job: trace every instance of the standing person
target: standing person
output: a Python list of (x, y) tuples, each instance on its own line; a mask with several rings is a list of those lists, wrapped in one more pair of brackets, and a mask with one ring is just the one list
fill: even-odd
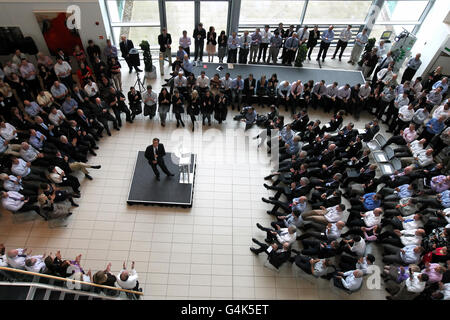
[(335, 59), (337, 53), (340, 48), (341, 50), (339, 56), (339, 60), (340, 62), (343, 54), (343, 53), (347, 46), (350, 39), (351, 39), (352, 35), (351, 28), (353, 27), (350, 25), (348, 25), (347, 28), (342, 31), (339, 38), (335, 51), (331, 59)]
[(236, 63), (237, 61), (237, 52), (240, 41), (240, 40), (239, 36), (238, 38), (236, 32), (232, 32), (232, 36), (228, 38), (227, 45), (228, 43), (228, 54), (227, 63)]
[(208, 58), (208, 62), (213, 62), (213, 60), (216, 50), (216, 45), (217, 45), (215, 28), (212, 26), (210, 26), (209, 31), (207, 34), (207, 48)]
[(261, 42), (259, 47), (258, 58), (257, 62), (259, 63), (262, 55), (263, 59), (263, 62), (265, 62), (269, 63), (270, 58), (270, 54), (266, 62), (266, 57), (267, 49), (269, 45), (272, 34), (269, 30), (269, 25), (265, 25), (264, 29), (261, 33)]
[(358, 61), (363, 50), (368, 40), (367, 31), (369, 30), (365, 27), (362, 32), (358, 33), (355, 39), (355, 42), (348, 63), (350, 63), (353, 65)]
[(19, 69), (22, 77), (26, 82), (28, 85), (34, 96), (35, 98), (38, 94), (40, 89), (40, 85), (37, 76), (37, 71), (35, 67), (32, 63), (28, 62), (27, 59), (22, 59), (21, 62), (20, 67)]
[(219, 63), (223, 63), (223, 60), (226, 54), (227, 48), (227, 44), (228, 38), (225, 34), (225, 31), (222, 30), (219, 36), (217, 41), (218, 43), (218, 51)]
[(417, 71), (417, 69), (421, 66), (422, 62), (420, 59), (421, 55), (420, 53), (417, 53), (415, 57), (414, 58), (410, 58), (407, 64), (407, 67), (404, 72), (401, 81), (402, 85), (405, 81), (411, 81)]
[(167, 176), (175, 176), (167, 168), (163, 158), (166, 154), (165, 150), (164, 145), (159, 143), (161, 141), (157, 138), (154, 138), (152, 144), (146, 148), (145, 154), (145, 158), (147, 159), (155, 174), (157, 181), (160, 181), (160, 174), (157, 166), (159, 166)]
[(193, 36), (195, 40), (195, 54), (194, 61), (202, 61), (204, 44), (204, 40), (206, 37), (206, 32), (204, 28), (202, 23), (199, 23), (197, 27), (193, 32)]
[(156, 93), (152, 91), (152, 87), (153, 86), (149, 85), (147, 87), (147, 91), (146, 91), (142, 94), (142, 98), (144, 102), (144, 117), (148, 115), (151, 119), (155, 116), (156, 112), (157, 93), (156, 95)]
[[(107, 62), (109, 63), (110, 59), (113, 57), (117, 58), (118, 57), (117, 48), (113, 45), (112, 44), (110, 39), (107, 39), (106, 41), (106, 45), (103, 52), (106, 58), (107, 58)], [(101, 57), (99, 56), (98, 57), (101, 61)]]
[(119, 61), (115, 58), (112, 58), (109, 66), (112, 80), (116, 89), (120, 91), (122, 91), (122, 82), (121, 65)]
[(286, 41), (284, 46), (285, 52), (282, 62), (284, 64), (291, 65), (295, 57), (295, 54), (299, 45), (299, 41), (297, 37), (297, 33), (294, 32), (291, 37), (289, 37)]
[(314, 48), (317, 44), (318, 40), (320, 37), (320, 32), (317, 25), (315, 25), (313, 29), (313, 30), (310, 31), (309, 37), (307, 43), (307, 48), (309, 49), (308, 54), (308, 59), (311, 60), (311, 54)]
[(321, 39), (322, 39), (320, 46), (319, 52), (317, 57), (316, 59), (318, 62), (322, 54), (322, 62), (324, 62), (327, 52), (328, 49), (330, 45), (334, 38), (334, 30), (333, 32), (334, 26), (332, 25), (331, 24), (327, 30), (323, 32)]
[(167, 58), (169, 59), (169, 66), (173, 65), (172, 64), (171, 47), (172, 42), (171, 35), (168, 33), (166, 28), (162, 28), (162, 32), (158, 37), (158, 43), (160, 47), (160, 54), (159, 58), (160, 64), (160, 71), (161, 75), (164, 75), (164, 59)]
[(247, 58), (249, 51), (249, 47), (251, 42), (251, 38), (248, 31), (244, 31), (244, 34), (241, 38), (240, 36), (239, 47), (239, 63), (247, 64)]
[(261, 38), (260, 28), (256, 28), (255, 32), (251, 35), (250, 54), (250, 59), (249, 63), (255, 63), (256, 61), (257, 54), (262, 37)]
[[(379, 60), (378, 59), (379, 63), (377, 65), (373, 74), (372, 81), (373, 84), (377, 83), (378, 78), (377, 77), (378, 72), (386, 68), (392, 63), (393, 63), (392, 52), (393, 51), (388, 51), (386, 55), (383, 59)], [(377, 54), (378, 56), (378, 51)]]
[(187, 36), (187, 31), (185, 30), (184, 29), (182, 33), (183, 35), (179, 40), (179, 44), (189, 57), (190, 57), (190, 52), (191, 38)]
[(270, 61), (272, 58), (273, 64), (276, 64), (280, 48), (282, 44), (282, 38), (278, 30), (277, 28), (274, 32), (274, 34), (270, 39), (270, 43), (269, 56), (267, 61), (270, 65)]
[(162, 88), (160, 93), (159, 94), (158, 99), (159, 107), (159, 111), (161, 122), (161, 126), (165, 127), (167, 114), (169, 112), (172, 99), (172, 97), (166, 88)]
[[(131, 62), (129, 54), (130, 50), (134, 48), (134, 44), (131, 40), (127, 39), (125, 35), (121, 35), (120, 49), (123, 57), (127, 63), (129, 68), (129, 73), (133, 73), (132, 72), (133, 65), (131, 63)], [(136, 72), (142, 72), (142, 70), (136, 66), (134, 66)]]
[(67, 88), (67, 89), (72, 90), (73, 86), (72, 69), (68, 62), (65, 61), (60, 57), (57, 58), (57, 63), (55, 64), (54, 69), (56, 75), (59, 79)]
[(298, 31), (299, 46), (300, 46), (308, 41), (309, 38), (309, 34), (308, 27), (306, 24), (302, 29)]
[(368, 79), (372, 73), (375, 68), (378, 61), (377, 50), (375, 46), (370, 52), (366, 52), (363, 56), (363, 74), (366, 80), (367, 79)]
[(93, 40), (88, 40), (88, 46), (86, 50), (89, 58), (89, 61), (91, 65), (91, 67), (93, 67), (95, 62), (95, 57), (100, 57), (101, 55), (101, 51), (100, 47), (93, 42)]

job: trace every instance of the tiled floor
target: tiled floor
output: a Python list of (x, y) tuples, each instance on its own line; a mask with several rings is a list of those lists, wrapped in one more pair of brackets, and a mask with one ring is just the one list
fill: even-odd
[[(64, 257), (71, 258), (81, 253), (84, 268), (96, 271), (106, 266), (107, 262), (111, 260), (113, 271), (118, 273), (125, 259), (129, 265), (134, 259), (146, 299), (347, 299), (383, 299), (383, 290), (372, 290), (364, 289), (350, 296), (333, 292), (326, 280), (311, 281), (303, 276), (295, 276), (291, 264), (286, 264), (278, 274), (264, 267), (265, 255), (255, 256), (249, 251), (252, 236), (264, 240), (264, 234), (255, 227), (256, 221), (268, 226), (272, 219), (264, 212), (270, 208), (260, 198), (272, 194), (263, 187), (263, 177), (271, 170), (264, 151), (258, 151), (256, 141), (251, 139), (259, 130), (255, 127), (249, 133), (250, 138), (244, 139), (242, 125), (231, 119), (236, 112), (230, 112), (226, 122), (221, 126), (214, 124), (203, 131), (196, 130), (195, 135), (191, 140), (190, 123), (181, 135), (185, 138), (189, 137), (192, 149), (198, 154), (198, 162), (193, 205), (191, 209), (130, 206), (126, 204), (127, 195), (138, 150), (144, 150), (154, 137), (159, 137), (169, 151), (175, 151), (177, 131), (173, 118), (164, 129), (156, 120), (151, 121), (138, 116), (134, 124), (125, 123), (120, 132), (113, 131), (113, 136), (102, 139), (97, 157), (90, 157), (89, 163), (102, 165), (101, 170), (92, 170), (93, 182), (80, 177), (82, 185), (82, 198), (77, 200), (81, 207), (76, 209), (66, 228), (49, 228), (48, 223), (39, 218), (20, 222), (13, 220), (9, 213), (3, 213), (0, 218), (0, 242), (4, 242), (7, 248), (18, 247), (29, 247), (34, 253), (53, 252), (60, 249)], [(124, 89), (134, 84), (135, 74), (124, 73)], [(310, 114), (310, 119), (318, 118), (326, 122), (330, 115), (318, 111)], [(368, 114), (363, 114), (360, 121), (355, 122), (356, 127), (362, 127), (370, 118)], [(161, 79), (159, 75), (157, 80), (153, 82), (155, 91), (159, 92)], [(236, 127), (240, 129), (233, 138)]]

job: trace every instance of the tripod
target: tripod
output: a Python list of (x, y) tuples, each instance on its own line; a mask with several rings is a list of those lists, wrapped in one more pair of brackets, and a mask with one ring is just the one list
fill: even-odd
[(145, 83), (145, 75), (144, 77), (144, 81), (142, 82), (140, 78), (140, 72), (137, 72), (136, 74), (137, 78), (135, 83), (134, 86), (135, 88), (137, 84), (138, 86), (138, 91), (141, 92), (145, 91), (146, 90), (144, 85)]

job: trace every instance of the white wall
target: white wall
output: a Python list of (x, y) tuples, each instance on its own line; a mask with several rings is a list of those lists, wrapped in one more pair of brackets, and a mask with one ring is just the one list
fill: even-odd
[[(90, 38), (103, 49), (107, 37), (100, 7), (98, 0), (80, 0), (76, 1), (64, 0), (45, 0), (40, 2), (29, 0), (20, 0), (12, 1), (0, 0), (0, 26), (16, 26), (20, 27), (24, 36), (31, 36), (34, 40), (39, 50), (48, 54), (48, 49), (34, 14), (33, 11), (66, 11), (69, 5), (78, 5), (81, 10), (81, 29), (79, 30), (81, 39), (84, 46), (87, 47), (87, 42)], [(7, 56), (0, 56), (0, 60), (5, 60)], [(94, 22), (99, 22), (98, 27)], [(103, 39), (99, 39), (102, 35)]]
[[(416, 75), (420, 75), (428, 71), (429, 68), (433, 63), (438, 52), (450, 33), (450, 25), (443, 22), (449, 13), (450, 11), (450, 0), (436, 0), (436, 1), (423, 23), (417, 35), (417, 40), (412, 50), (413, 57), (417, 53), (421, 53), (422, 64)], [(450, 65), (444, 66), (445, 73), (450, 73)]]

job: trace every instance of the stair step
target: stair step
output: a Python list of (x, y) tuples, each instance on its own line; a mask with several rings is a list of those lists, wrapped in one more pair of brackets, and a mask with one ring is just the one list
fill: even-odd
[(61, 292), (59, 291), (51, 291), (49, 298), (49, 300), (59, 300)]
[(47, 289), (37, 288), (36, 288), (33, 298), (33, 300), (44, 300), (44, 297), (46, 293)]

